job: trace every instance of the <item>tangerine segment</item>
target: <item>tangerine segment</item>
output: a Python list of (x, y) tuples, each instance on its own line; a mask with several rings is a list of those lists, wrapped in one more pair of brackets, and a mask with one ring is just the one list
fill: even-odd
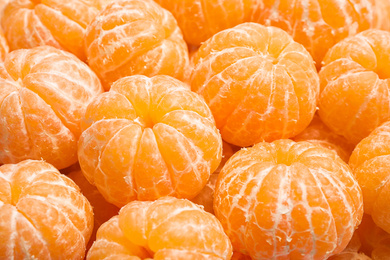
[(278, 1), (274, 0), (259, 1), (258, 7), (256, 8), (253, 21), (270, 26), (270, 25), (278, 27), (284, 30), (294, 37), (294, 40), (304, 45), (306, 49), (310, 52), (317, 65), (317, 69), (321, 67), (321, 62), (328, 49), (343, 39), (370, 28), (378, 28), (386, 18), (382, 17), (383, 8), (378, 4), (383, 1), (365, 0), (318, 0), (308, 1), (300, 0), (296, 1), (282, 0)]
[(0, 195), (0, 235), (2, 243), (0, 243), (0, 256), (5, 259), (14, 257), (24, 259), (83, 259), (86, 246), (91, 234), (93, 226), (93, 215), (92, 208), (88, 201), (81, 193), (78, 186), (70, 179), (62, 174), (51, 165), (42, 161), (26, 160), (16, 164), (6, 164), (0, 167)]
[(107, 202), (100, 193), (95, 186), (91, 185), (83, 175), (78, 164), (78, 170), (77, 168), (69, 173), (68, 173), (67, 177), (71, 179), (79, 186), (82, 193), (88, 200), (93, 208), (94, 218), (94, 224), (93, 231), (91, 237), (87, 246), (87, 250), (90, 248), (93, 242), (96, 238), (96, 233), (99, 227), (113, 216), (118, 214), (119, 208)]
[(389, 203), (390, 183), (390, 175), (388, 169), (390, 166), (390, 140), (389, 136), (390, 130), (390, 121), (387, 121), (377, 128), (357, 145), (351, 156), (349, 164), (352, 169), (357, 180), (362, 189), (364, 198), (364, 212), (371, 215), (375, 223), (381, 228), (390, 234), (390, 212), (387, 207), (383, 206)]
[(0, 163), (15, 163), (27, 159), (43, 159), (52, 164), (59, 169), (65, 168), (77, 162), (77, 141), (81, 133), (80, 122), (87, 104), (93, 97), (101, 93), (103, 89), (98, 78), (88, 66), (71, 54), (48, 46), (42, 46), (31, 49), (16, 50), (8, 54), (4, 62), (0, 66)]
[(124, 235), (130, 242), (144, 247), (154, 253), (155, 259), (230, 259), (232, 252), (232, 247), (228, 238), (224, 232), (220, 223), (212, 214), (206, 212), (193, 203), (187, 200), (170, 197), (163, 197), (153, 202), (149, 201), (148, 202), (134, 201), (128, 204), (121, 209), (119, 215), (119, 226)]
[(11, 49), (12, 50), (27, 48), (31, 48), (43, 45), (50, 45), (70, 52), (74, 54), (82, 60), (86, 60), (86, 56), (84, 48), (84, 37), (87, 26), (108, 1), (102, 0), (72, 0), (68, 1), (54, 0), (44, 0), (40, 1), (26, 0), (16, 0), (11, 2), (5, 7), (1, 22)]
[(316, 113), (313, 119), (308, 127), (302, 132), (298, 135), (292, 138), (292, 140), (297, 141), (307, 141), (317, 145), (319, 145), (334, 151), (339, 155), (341, 159), (348, 163), (349, 158), (354, 148), (354, 145), (350, 143), (343, 137), (336, 134), (329, 129), (321, 120), (317, 113)]
[(267, 27), (253, 23), (244, 23), (233, 28), (221, 31), (205, 42), (198, 50), (194, 59), (194, 68), (191, 79), (192, 90), (202, 95), (211, 109), (224, 140), (238, 146), (249, 146), (264, 140), (270, 141), (282, 138), (288, 138), (298, 134), (310, 123), (315, 112), (319, 89), (319, 78), (310, 55), (303, 46), (293, 41), (287, 33), (275, 27)]
[(331, 130), (338, 134), (343, 136), (349, 141), (356, 144), (365, 137), (378, 126), (390, 118), (389, 92), (390, 82), (390, 71), (387, 64), (390, 62), (390, 47), (388, 43), (390, 40), (390, 32), (375, 30), (367, 30), (357, 35), (343, 40), (331, 48), (324, 59), (324, 66), (320, 72), (321, 86), (321, 92), (318, 106), (321, 119)]
[(220, 172), (215, 189), (214, 210), (217, 217), (221, 222), (232, 243), (235, 250), (248, 255), (253, 259), (270, 259), (278, 257), (284, 258), (299, 259), (306, 257), (316, 259), (324, 259), (343, 250), (347, 245), (361, 220), (363, 212), (362, 193), (360, 188), (347, 164), (338, 157), (336, 153), (320, 146), (316, 146), (308, 142), (296, 142), (286, 139), (282, 139), (271, 143), (261, 142), (250, 148), (240, 150), (231, 157)]
[(122, 0), (112, 2), (91, 22), (87, 29), (86, 38), (86, 43), (88, 62), (91, 67), (100, 77), (104, 84), (106, 89), (109, 89), (111, 84), (118, 79), (127, 76), (138, 74), (153, 76), (159, 74), (169, 75), (179, 79), (183, 79), (189, 65), (188, 50), (187, 46), (183, 39), (181, 32), (172, 14), (151, 0)]
[(81, 168), (88, 181), (96, 186), (106, 200), (118, 206), (122, 206), (133, 200), (154, 200), (162, 196), (171, 195), (183, 198), (194, 198), (206, 184), (210, 174), (216, 170), (221, 160), (222, 152), (222, 141), (209, 108), (200, 96), (193, 92), (183, 83), (169, 76), (157, 76), (150, 78), (138, 75), (123, 78), (115, 82), (109, 91), (98, 96), (89, 104), (83, 119), (83, 125), (86, 129), (81, 136), (78, 145), (78, 155)]
[[(3, 61), (4, 61), (6, 55), (9, 51), (9, 48), (8, 43), (5, 37), (3, 30), (0, 27), (0, 60)], [(0, 7), (1, 9), (1, 5)]]
[(218, 32), (235, 26), (241, 23), (250, 21), (253, 11), (253, 7), (257, 1), (255, 0), (237, 0), (231, 1), (213, 0), (205, 1), (203, 0), (187, 1), (174, 0), (172, 1), (154, 0), (164, 8), (172, 12), (178, 23), (183, 33), (186, 42), (193, 45), (198, 46)]

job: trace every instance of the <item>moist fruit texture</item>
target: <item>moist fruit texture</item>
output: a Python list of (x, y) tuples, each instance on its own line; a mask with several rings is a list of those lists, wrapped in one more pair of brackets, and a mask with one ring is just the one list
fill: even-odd
[(227, 142), (239, 146), (249, 146), (261, 141), (271, 141), (282, 138), (289, 138), (303, 131), (311, 121), (315, 112), (319, 90), (319, 79), (312, 58), (302, 45), (297, 43), (285, 32), (275, 27), (267, 27), (254, 23), (244, 23), (233, 28), (221, 31), (205, 42), (198, 50), (194, 59), (194, 68), (191, 78), (191, 86), (192, 90), (202, 95), (211, 109), (223, 139)]
[(296, 142), (286, 139), (281, 139), (271, 143), (261, 142), (250, 148), (241, 149), (230, 158), (221, 171), (215, 188), (214, 211), (231, 240), (234, 250), (250, 256), (253, 259), (272, 259), (277, 257), (293, 259), (311, 258), (316, 259), (325, 259), (344, 250), (361, 220), (363, 212), (363, 205), (362, 192), (349, 167), (336, 153), (320, 146), (316, 146), (308, 142)]
[(6, 57), (4, 63), (0, 63), (0, 163), (16, 163), (26, 159), (43, 159), (59, 169), (65, 168), (77, 162), (77, 141), (81, 133), (80, 122), (87, 104), (93, 97), (103, 92), (99, 79), (89, 67), (71, 54), (48, 46), (41, 46), (30, 49), (17, 50), (9, 53)]
[(1, 24), (3, 28), (11, 50), (26, 48), (31, 48), (43, 45), (48, 45), (71, 52), (82, 60), (86, 60), (84, 41), (85, 32), (87, 26), (109, 0), (69, 0), (65, 1), (59, 0), (14, 0), (5, 6), (4, 12), (1, 18)]
[(258, 6), (254, 8), (255, 12), (253, 16), (254, 22), (258, 22), (262, 24), (275, 26), (284, 30), (293, 36), (294, 40), (304, 45), (306, 49), (310, 52), (314, 59), (318, 68), (321, 68), (321, 62), (328, 49), (346, 37), (354, 35), (362, 31), (373, 28), (388, 29), (389, 25), (388, 0), (298, 0), (294, 1), (286, 0), (264, 0), (258, 2)]
[(151, 0), (119, 0), (107, 5), (105, 9), (90, 23), (87, 29), (86, 39), (86, 43), (88, 62), (92, 69), (98, 74), (102, 81), (105, 89), (109, 89), (111, 84), (121, 77), (139, 74), (150, 76), (161, 74), (169, 75), (182, 80), (185, 78), (188, 73), (189, 60), (188, 55), (188, 49), (177, 23), (172, 14)]
[(7, 164), (0, 167), (0, 259), (84, 259), (86, 245), (90, 237), (93, 226), (93, 214), (91, 205), (81, 192), (78, 186), (70, 179), (61, 173), (51, 165), (43, 161), (26, 160), (16, 164)]
[(102, 225), (97, 234), (97, 239), (88, 253), (87, 260), (98, 259), (103, 259), (103, 256), (121, 256), (125, 257), (136, 256), (142, 259), (149, 256), (156, 260), (168, 259), (189, 260), (201, 259), (226, 260), (230, 259), (232, 255), (232, 247), (230, 242), (221, 225), (214, 215), (206, 212), (195, 204), (187, 200), (170, 197), (166, 197), (153, 201), (134, 201), (121, 208), (118, 216), (113, 218), (108, 222)]
[(122, 206), (133, 200), (154, 200), (162, 196), (171, 195), (177, 197), (190, 199), (196, 196), (206, 184), (211, 173), (215, 171), (220, 163), (222, 155), (222, 140), (217, 128), (210, 110), (202, 98), (190, 90), (187, 85), (169, 76), (157, 76), (150, 78), (139, 75), (122, 78), (114, 83), (109, 92), (104, 93), (94, 99), (88, 106), (83, 123), (84, 130), (79, 141), (78, 157), (82, 171), (90, 183), (94, 184), (108, 201), (118, 206)]
[(367, 30), (352, 37), (344, 39), (329, 50), (324, 59), (324, 66), (320, 72), (321, 88), (321, 92), (318, 104), (321, 120), (335, 133), (345, 137), (351, 143), (356, 144), (382, 123), (390, 119), (390, 95), (389, 91), (390, 83), (390, 70), (388, 64), (390, 64), (390, 32), (378, 30)]
[(361, 141), (356, 147), (353, 152), (350, 159), (349, 164), (363, 192), (364, 208), (364, 212), (370, 215), (377, 226), (378, 226), (390, 234), (390, 210), (387, 206), (390, 202), (390, 174), (389, 170), (390, 164), (390, 120), (377, 128), (368, 136)]

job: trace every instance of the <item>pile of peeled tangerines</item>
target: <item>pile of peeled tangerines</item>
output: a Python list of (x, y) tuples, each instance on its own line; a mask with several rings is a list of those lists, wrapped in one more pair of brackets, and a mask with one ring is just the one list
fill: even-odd
[(390, 0), (35, 0), (1, 0), (0, 8), (0, 259), (110, 259), (235, 260), (279, 259), (390, 260)]

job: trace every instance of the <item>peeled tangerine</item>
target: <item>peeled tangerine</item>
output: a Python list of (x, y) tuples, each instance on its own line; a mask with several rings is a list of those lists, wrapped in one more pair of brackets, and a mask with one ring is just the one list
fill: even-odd
[(86, 34), (86, 46), (88, 62), (92, 69), (98, 74), (107, 90), (113, 82), (122, 77), (138, 74), (149, 76), (153, 76), (159, 74), (169, 75), (182, 80), (186, 79), (188, 73), (189, 59), (188, 49), (181, 32), (172, 14), (151, 0), (119, 0), (107, 5), (105, 9), (89, 24)]
[(107, 3), (113, 0), (69, 0), (65, 1), (61, 0), (14, 0), (5, 6), (4, 12), (1, 18), (1, 22), (11, 50), (26, 48), (31, 48), (43, 45), (48, 45), (71, 52), (82, 60), (86, 60), (84, 41), (85, 32), (88, 25), (92, 20)]
[(93, 228), (93, 215), (92, 208), (88, 201), (81, 193), (78, 186), (70, 179), (61, 173), (51, 165), (43, 161), (26, 160), (17, 164), (7, 164), (0, 167), (0, 259), (83, 259), (85, 255), (85, 249)]
[(390, 119), (390, 43), (390, 32), (378, 30), (368, 30), (354, 36), (345, 39), (337, 44), (329, 50), (324, 59), (324, 66), (320, 72), (321, 88), (321, 92), (318, 105), (320, 118), (332, 131), (344, 137), (351, 143), (356, 144), (382, 123)]
[(101, 226), (98, 231), (96, 240), (87, 255), (87, 260), (105, 259), (105, 257), (112, 257), (116, 259), (131, 259), (135, 260), (144, 259), (149, 257), (158, 260), (166, 259), (185, 260), (207, 259), (216, 260), (227, 260), (231, 258), (232, 254), (232, 246), (221, 225), (214, 215), (206, 212), (196, 205), (188, 200), (169, 197), (165, 197), (154, 201), (134, 201), (128, 204), (121, 209), (118, 216), (112, 218)]
[(281, 139), (271, 143), (263, 142), (257, 144), (250, 148), (242, 149), (231, 157), (220, 172), (215, 191), (214, 208), (216, 216), (221, 222), (225, 231), (231, 240), (234, 250), (247, 255), (254, 259), (325, 259), (342, 251), (347, 245), (361, 220), (363, 212), (362, 193), (360, 188), (347, 164), (332, 151), (308, 142), (296, 142), (286, 139)]
[(390, 174), (389, 170), (390, 164), (390, 120), (377, 128), (368, 136), (361, 141), (356, 147), (353, 152), (350, 159), (349, 164), (363, 192), (364, 206), (364, 212), (370, 215), (377, 226), (378, 226), (390, 234), (390, 210), (388, 206), (390, 202)]
[(71, 54), (48, 46), (42, 46), (29, 49), (16, 50), (8, 54), (4, 62), (0, 64), (0, 163), (16, 163), (26, 159), (43, 159), (59, 169), (65, 168), (77, 162), (77, 142), (81, 133), (80, 122), (87, 104), (93, 97), (103, 92), (99, 79), (89, 67)]
[(196, 196), (206, 184), (212, 172), (216, 170), (221, 160), (222, 152), (222, 140), (210, 111), (203, 99), (198, 95), (190, 90), (187, 85), (171, 77), (161, 75), (150, 78), (140, 75), (123, 78), (115, 82), (109, 91), (98, 96), (88, 105), (83, 123), (84, 131), (79, 139), (78, 152), (79, 160), (82, 171), (90, 183), (94, 184), (97, 188), (108, 201), (120, 207), (135, 199), (142, 200), (153, 200), (166, 195), (190, 199)]
[(245, 23), (232, 28), (221, 31), (205, 42), (198, 50), (194, 59), (194, 68), (191, 78), (191, 86), (192, 90), (202, 95), (211, 109), (223, 139), (227, 142), (242, 147), (252, 145), (263, 140), (268, 141), (284, 138), (290, 138), (305, 129), (312, 119), (316, 109), (319, 90), (319, 78), (312, 58), (302, 45), (297, 43), (284, 31), (275, 27), (267, 27), (253, 23)]

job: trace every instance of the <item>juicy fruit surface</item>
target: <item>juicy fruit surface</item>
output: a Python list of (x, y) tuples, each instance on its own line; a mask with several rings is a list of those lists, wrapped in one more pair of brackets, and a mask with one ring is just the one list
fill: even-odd
[(214, 206), (214, 211), (232, 242), (234, 250), (250, 255), (253, 259), (271, 259), (277, 257), (282, 257), (296, 259), (307, 257), (315, 259), (324, 259), (343, 250), (347, 245), (361, 220), (363, 212), (362, 196), (361, 191), (348, 166), (333, 151), (305, 142), (294, 142), (288, 139), (275, 141), (271, 143), (261, 142), (250, 148), (242, 149), (231, 157), (220, 172), (215, 191)]
[(308, 1), (302, 0), (293, 1), (286, 0), (267, 0), (260, 1), (255, 13), (253, 21), (268, 25), (276, 26), (284, 30), (293, 36), (294, 40), (304, 45), (306, 49), (310, 52), (314, 59), (318, 68), (320, 68), (322, 60), (329, 48), (346, 37), (354, 35), (359, 32), (372, 28), (387, 28), (389, 23), (385, 7), (387, 0), (315, 0)]
[(85, 249), (93, 228), (93, 217), (92, 208), (87, 200), (81, 193), (78, 186), (71, 180), (60, 173), (51, 165), (42, 161), (27, 160), (16, 164), (7, 164), (0, 167), (0, 259), (7, 259), (50, 259), (84, 259)]
[(179, 79), (184, 79), (186, 75), (189, 64), (188, 51), (187, 46), (183, 39), (182, 34), (172, 14), (151, 0), (119, 0), (107, 5), (105, 9), (89, 24), (86, 36), (86, 43), (88, 62), (92, 69), (99, 75), (106, 89), (109, 89), (111, 84), (118, 79), (122, 77), (138, 74), (149, 76), (153, 76), (159, 74), (169, 75)]
[[(128, 204), (121, 209), (118, 217), (114, 217), (107, 223), (98, 230), (97, 239), (88, 253), (87, 259), (102, 259), (102, 255), (123, 256), (123, 257), (134, 256), (145, 258), (149, 255), (153, 255), (153, 259), (230, 259), (232, 252), (231, 244), (229, 240), (215, 216), (201, 209), (193, 203), (187, 200), (170, 197), (166, 197), (153, 201), (134, 201)], [(107, 251), (108, 247), (103, 244), (111, 243), (110, 251)]]
[(71, 54), (48, 46), (42, 46), (29, 49), (17, 50), (8, 54), (4, 62), (0, 64), (0, 163), (15, 163), (27, 159), (43, 159), (60, 169), (70, 166), (77, 161), (77, 141), (81, 133), (80, 122), (87, 104), (92, 98), (103, 91), (102, 87), (98, 78), (88, 66)]
[(381, 228), (390, 234), (390, 209), (386, 206), (390, 201), (390, 174), (388, 170), (390, 162), (390, 140), (389, 136), (390, 130), (390, 120), (377, 128), (357, 145), (352, 154), (349, 163), (357, 180), (363, 191), (364, 207), (364, 212), (372, 217), (375, 223)]
[(82, 60), (86, 60), (84, 48), (84, 39), (85, 31), (87, 26), (109, 0), (69, 0), (65, 1), (59, 0), (43, 0), (39, 1), (29, 0), (14, 0), (5, 6), (4, 12), (1, 19), (2, 26), (5, 30), (5, 34), (9, 43), (11, 50), (26, 48), (31, 48), (43, 45), (48, 45), (71, 52)]
[(334, 132), (345, 137), (350, 142), (356, 144), (365, 137), (379, 125), (390, 119), (390, 95), (389, 91), (390, 83), (390, 70), (388, 66), (390, 59), (390, 32), (378, 30), (367, 30), (355, 36), (346, 39), (340, 42), (331, 48), (324, 59), (325, 65), (320, 72), (321, 88), (321, 92), (318, 104), (321, 120)]
[(205, 42), (198, 50), (194, 59), (194, 68), (191, 78), (191, 89), (204, 97), (215, 118), (217, 126), (226, 142), (239, 146), (249, 146), (261, 141), (271, 141), (282, 138), (289, 138), (301, 132), (310, 122), (315, 112), (319, 89), (319, 78), (310, 55), (303, 46), (297, 43), (285, 32), (275, 27), (267, 27), (253, 23), (244, 23), (233, 28), (221, 31)]
[(153, 200), (166, 195), (184, 198), (194, 198), (206, 184), (210, 175), (218, 166), (221, 160), (222, 152), (222, 141), (209, 108), (199, 95), (190, 91), (187, 85), (169, 76), (157, 76), (150, 78), (139, 75), (122, 78), (113, 84), (110, 91), (102, 94), (96, 98), (88, 105), (83, 123), (85, 130), (80, 138), (78, 151), (79, 161), (84, 174), (89, 181), (94, 184), (108, 201), (118, 206), (122, 206), (135, 199), (144, 200)]

